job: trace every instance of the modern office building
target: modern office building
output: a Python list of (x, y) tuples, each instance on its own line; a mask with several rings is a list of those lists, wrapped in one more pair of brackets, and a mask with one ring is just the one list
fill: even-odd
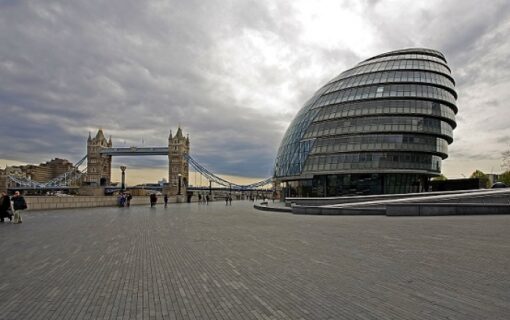
[(420, 192), (428, 189), (430, 178), (441, 173), (441, 160), (447, 158), (448, 145), (453, 141), (452, 132), (456, 125), (455, 119), (457, 94), (454, 88), (455, 83), (444, 55), (435, 50), (412, 48), (384, 53), (368, 59), (337, 76), (321, 88), (305, 104), (292, 121), (283, 138), (277, 155), (274, 174), (277, 181), (283, 182), (285, 196), (328, 196)]

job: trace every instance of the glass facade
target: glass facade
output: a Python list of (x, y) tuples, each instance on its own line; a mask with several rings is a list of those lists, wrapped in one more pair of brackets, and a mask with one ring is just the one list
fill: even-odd
[(456, 126), (455, 117), (457, 113), (455, 83), (445, 58), (440, 52), (428, 49), (404, 49), (375, 56), (342, 73), (320, 88), (298, 113), (287, 129), (278, 151), (275, 166), (275, 178), (285, 183), (287, 195), (329, 196), (351, 194), (370, 194), (416, 192), (427, 189), (428, 179), (440, 173), (442, 159), (447, 157), (448, 144), (453, 143), (453, 130)]

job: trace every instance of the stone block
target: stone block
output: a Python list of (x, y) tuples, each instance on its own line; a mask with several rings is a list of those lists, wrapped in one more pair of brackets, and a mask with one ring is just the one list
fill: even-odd
[(424, 204), (420, 206), (420, 215), (423, 216), (436, 216), (449, 215), (453, 215), (457, 214), (457, 207), (455, 204), (451, 205), (442, 205), (428, 204)]
[(416, 204), (387, 204), (386, 207), (386, 215), (389, 216), (419, 216), (420, 214), (420, 206)]

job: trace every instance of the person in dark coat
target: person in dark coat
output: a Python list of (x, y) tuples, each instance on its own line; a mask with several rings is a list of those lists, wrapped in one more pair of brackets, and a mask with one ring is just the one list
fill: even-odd
[(22, 223), (22, 219), (21, 212), (26, 209), (27, 209), (27, 205), (25, 200), (23, 196), (21, 196), (19, 191), (16, 191), (15, 194), (12, 199), (13, 203), (14, 216), (14, 220), (13, 223)]
[(157, 198), (156, 194), (152, 193), (150, 196), (150, 201), (151, 207), (154, 207), (155, 206), (157, 202)]
[(164, 197), (164, 207), (167, 208), (168, 203), (168, 199), (169, 199), (167, 194), (165, 194)]
[(127, 207), (130, 207), (130, 204), (133, 196), (129, 193), (128, 193), (126, 198), (127, 200), (126, 205), (127, 203)]
[(0, 201), (0, 222), (4, 222), (4, 218), (9, 218), (10, 221), (12, 221), (12, 215), (10, 211), (11, 209), (11, 202), (10, 198), (7, 194), (6, 192), (2, 192), (2, 195)]

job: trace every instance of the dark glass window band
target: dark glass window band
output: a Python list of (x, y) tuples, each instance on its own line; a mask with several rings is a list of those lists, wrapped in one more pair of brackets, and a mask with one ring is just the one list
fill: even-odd
[(399, 152), (379, 152), (377, 153), (353, 153), (332, 155), (310, 156), (305, 165), (304, 172), (316, 173), (332, 171), (342, 172), (342, 171), (365, 170), (420, 170), (432, 172), (440, 172), (440, 168), (441, 158), (435, 155), (419, 154)]
[(448, 143), (445, 139), (424, 135), (400, 134), (369, 134), (367, 135), (354, 135), (337, 137), (321, 138), (316, 140), (313, 148), (310, 154), (340, 153), (362, 151), (382, 151), (389, 150), (412, 151), (437, 154), (444, 159), (447, 157)]

